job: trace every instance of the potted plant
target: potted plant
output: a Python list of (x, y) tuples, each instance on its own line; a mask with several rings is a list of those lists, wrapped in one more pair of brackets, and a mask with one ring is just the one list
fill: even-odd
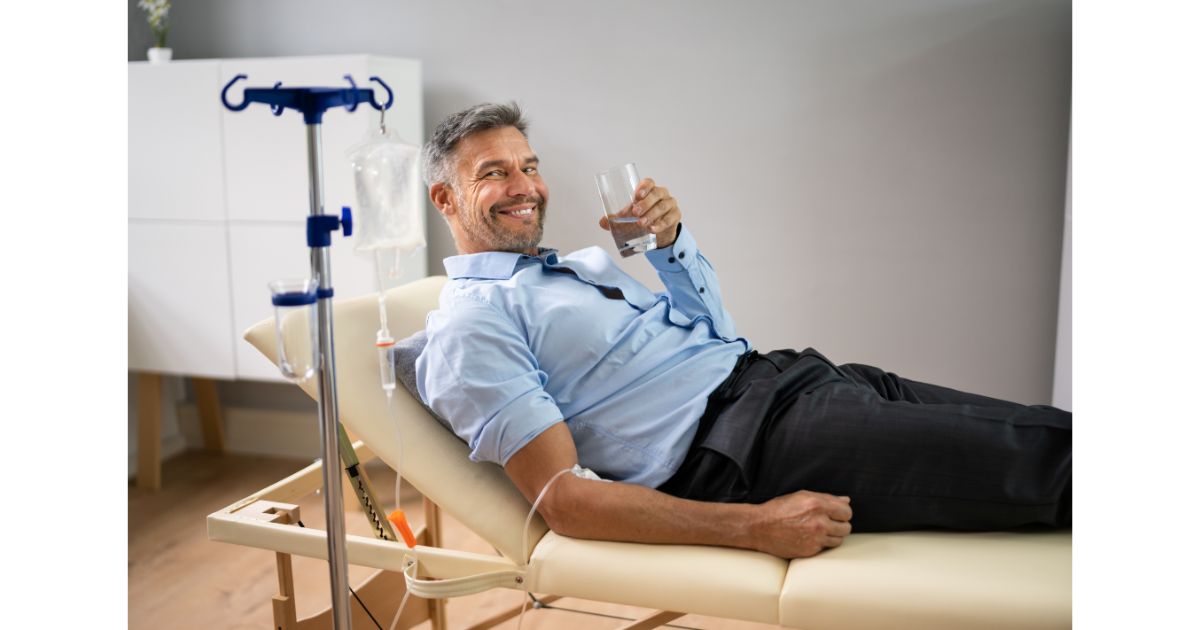
[(169, 28), (168, 15), (170, 8), (170, 0), (139, 0), (138, 7), (146, 11), (148, 23), (155, 39), (155, 46), (148, 50), (148, 58), (151, 63), (164, 63), (171, 60), (172, 50), (165, 45)]

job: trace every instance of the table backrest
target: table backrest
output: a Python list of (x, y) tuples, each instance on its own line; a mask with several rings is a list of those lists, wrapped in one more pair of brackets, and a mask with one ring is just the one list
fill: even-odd
[[(391, 411), (381, 386), (375, 336), (379, 327), (377, 294), (334, 300), (334, 346), (340, 421), (389, 465), (401, 472), (403, 479), (514, 562), (523, 563), (521, 534), (530, 505), (497, 464), (470, 462), (467, 445), (439, 423), (402, 387), (397, 387)], [(399, 340), (424, 327), (426, 314), (437, 307), (445, 276), (433, 276), (387, 291), (386, 303), (390, 333)], [(273, 361), (277, 361), (274, 318), (257, 323), (244, 333), (244, 338)], [(530, 550), (549, 529), (537, 515), (530, 527)], [(285, 318), (285, 335), (289, 338), (298, 332), (299, 319)], [(318, 391), (315, 376), (299, 386), (315, 399)], [(404, 439), (397, 431), (397, 421)], [(355, 499), (346, 497), (347, 505)]]

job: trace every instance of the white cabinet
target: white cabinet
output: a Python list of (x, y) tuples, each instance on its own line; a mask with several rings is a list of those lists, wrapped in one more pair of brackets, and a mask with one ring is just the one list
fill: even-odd
[[(269, 294), (266, 283), (276, 279), (305, 277), (309, 275), (308, 249), (297, 244), (304, 244), (306, 230), (304, 220), (274, 223), (258, 222), (232, 223), (229, 233), (230, 266), (238, 271), (239, 280), (232, 283), (233, 321), (237, 323), (238, 341), (234, 348), (239, 379), (282, 380), (275, 365), (248, 343), (241, 339), (241, 332), (270, 315)], [(335, 298), (365, 294), (376, 289), (372, 258), (353, 252), (353, 238), (336, 242), (331, 249), (331, 266), (333, 270)], [(420, 263), (420, 275), (414, 275), (411, 279), (424, 276), (424, 261), (415, 261), (414, 264)]]
[(228, 379), (234, 373), (234, 326), (230, 315), (229, 268), (225, 226), (219, 223), (171, 222), (136, 222), (131, 220), (129, 227), (128, 321), (129, 333), (129, 365), (131, 370), (174, 373)]
[[(274, 279), (309, 276), (309, 252), (305, 240), (305, 220), (309, 213), (306, 133), (301, 114), (289, 109), (276, 118), (267, 105), (256, 103), (237, 113), (226, 110), (219, 100), (222, 87), (237, 74), (249, 75), (230, 89), (229, 102), (240, 104), (245, 87), (270, 87), (280, 80), (285, 87), (349, 87), (343, 76), (350, 73), (360, 88), (372, 87), (382, 100), (384, 92), (367, 78), (378, 75), (392, 88), (395, 100), (385, 123), (415, 146), (423, 142), (420, 65), (418, 61), (362, 55), (291, 58), (181, 61), (162, 65), (129, 63), (129, 370), (233, 379), (283, 381), (274, 366), (240, 338), (243, 330), (272, 314), (267, 283)], [(340, 108), (327, 110), (321, 128), (326, 214), (339, 214), (342, 205), (355, 206), (353, 179), (344, 151), (379, 124), (379, 112), (364, 102), (352, 113)], [(335, 297), (359, 295), (375, 290), (371, 259), (353, 252), (354, 240), (335, 232), (330, 253)], [(413, 256), (406, 271), (408, 281), (426, 276), (424, 257)]]
[(182, 62), (168, 65), (130, 64), (129, 79), (129, 219), (162, 219), (222, 221), (226, 218), (222, 183), (221, 104), (211, 88), (219, 79), (218, 62)]

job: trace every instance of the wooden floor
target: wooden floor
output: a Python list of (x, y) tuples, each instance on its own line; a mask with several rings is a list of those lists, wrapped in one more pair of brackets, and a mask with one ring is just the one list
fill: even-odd
[[(129, 623), (130, 629), (272, 629), (271, 598), (277, 591), (274, 552), (208, 541), (205, 516), (308, 465), (308, 461), (190, 451), (163, 463), (163, 489), (149, 492), (130, 485), (128, 497), (129, 553), (128, 563)], [(528, 611), (521, 628), (603, 630), (619, 627), (622, 622), (602, 615), (633, 619), (651, 611), (638, 608), (566, 598), (553, 602), (554, 608)], [(499, 589), (449, 601), (448, 624), (450, 629), (462, 628), (522, 602), (523, 593)], [(294, 557), (298, 614), (302, 618), (329, 607), (328, 566), (324, 561)], [(490, 546), (448, 515), (444, 515), (444, 546), (481, 553), (494, 553)], [(689, 615), (676, 620), (671, 626), (720, 630), (764, 630), (775, 626)], [(390, 510), (394, 504), (394, 474), (378, 460), (365, 466), (379, 501)], [(301, 519), (306, 525), (324, 529), (322, 498), (315, 494), (301, 502)], [(349, 534), (371, 535), (352, 495), (346, 491), (346, 524)], [(423, 522), (420, 497), (406, 486), (400, 501), (416, 528)], [(373, 570), (349, 566), (350, 585), (360, 584)], [(370, 611), (385, 629), (395, 611)], [(496, 627), (514, 630), (516, 619)], [(562, 608), (588, 611), (595, 614), (568, 612)]]

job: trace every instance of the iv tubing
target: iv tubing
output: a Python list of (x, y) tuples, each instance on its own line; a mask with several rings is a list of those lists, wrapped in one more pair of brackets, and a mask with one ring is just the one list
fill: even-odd
[[(523, 577), (530, 570), (527, 558), (522, 564), (520, 569), (485, 572), (456, 578), (437, 580), (428, 580), (417, 577), (417, 560), (415, 556), (405, 554), (406, 565), (403, 570), (408, 594), (414, 593), (426, 599), (435, 599), (468, 595), (499, 587), (511, 588), (514, 581), (518, 584), (525, 584)], [(523, 530), (523, 554), (527, 557), (529, 553), (529, 530), (533, 515), (548, 493), (551, 486), (564, 474), (569, 472), (586, 479), (604, 481), (591, 472), (576, 465), (571, 468), (560, 470), (545, 485), (533, 503), (527, 516)], [(519, 630), (523, 621), (523, 616), (528, 604), (528, 599), (524, 595), (528, 593), (529, 586), (525, 585), (522, 595), (523, 604), (517, 626)], [(397, 611), (397, 618), (401, 613)]]
[(538, 507), (548, 492), (550, 488), (563, 474), (572, 472), (574, 468), (565, 468), (554, 475), (546, 484), (536, 499), (527, 515), (524, 525), (523, 532), (523, 548), (522, 561), (528, 566), (529, 551), (528, 546), (528, 532), (532, 518)]
[[(403, 445), (401, 437), (400, 421), (393, 412), (394, 388), (385, 390), (388, 403), (388, 415), (395, 421), (398, 449), (395, 463), (394, 508), (388, 517), (397, 533), (397, 539), (402, 540), (411, 548), (415, 547), (417, 542), (413, 535), (401, 506), (402, 468)], [(393, 518), (398, 515), (398, 522)]]
[(399, 607), (389, 627), (389, 630), (395, 630), (397, 624), (399, 620), (411, 593), (411, 590), (406, 590)]
[[(394, 408), (394, 394), (396, 386), (396, 377), (393, 351), (395, 342), (388, 327), (385, 286), (384, 255), (383, 250), (376, 249), (373, 256), (376, 268), (376, 276), (378, 287), (378, 306), (380, 325), (376, 338), (376, 346), (380, 355), (381, 385), (387, 400), (388, 417), (392, 419), (396, 431), (397, 457), (395, 464), (394, 509), (401, 511), (401, 518), (404, 519), (401, 507), (402, 470), (401, 461), (403, 453), (403, 445), (401, 421), (396, 415)], [(405, 530), (408, 523), (405, 519)], [(405, 543), (409, 542), (405, 536)]]
[[(529, 555), (528, 542), (528, 531), (534, 514), (551, 487), (562, 475), (573, 472), (574, 468), (565, 468), (554, 475), (546, 484), (535, 500), (526, 518), (522, 533), (523, 551), (522, 558), (526, 568), (528, 568)], [(522, 606), (520, 614), (518, 618), (517, 630), (521, 630), (524, 615), (528, 603), (528, 599), (523, 592), (522, 597)]]

